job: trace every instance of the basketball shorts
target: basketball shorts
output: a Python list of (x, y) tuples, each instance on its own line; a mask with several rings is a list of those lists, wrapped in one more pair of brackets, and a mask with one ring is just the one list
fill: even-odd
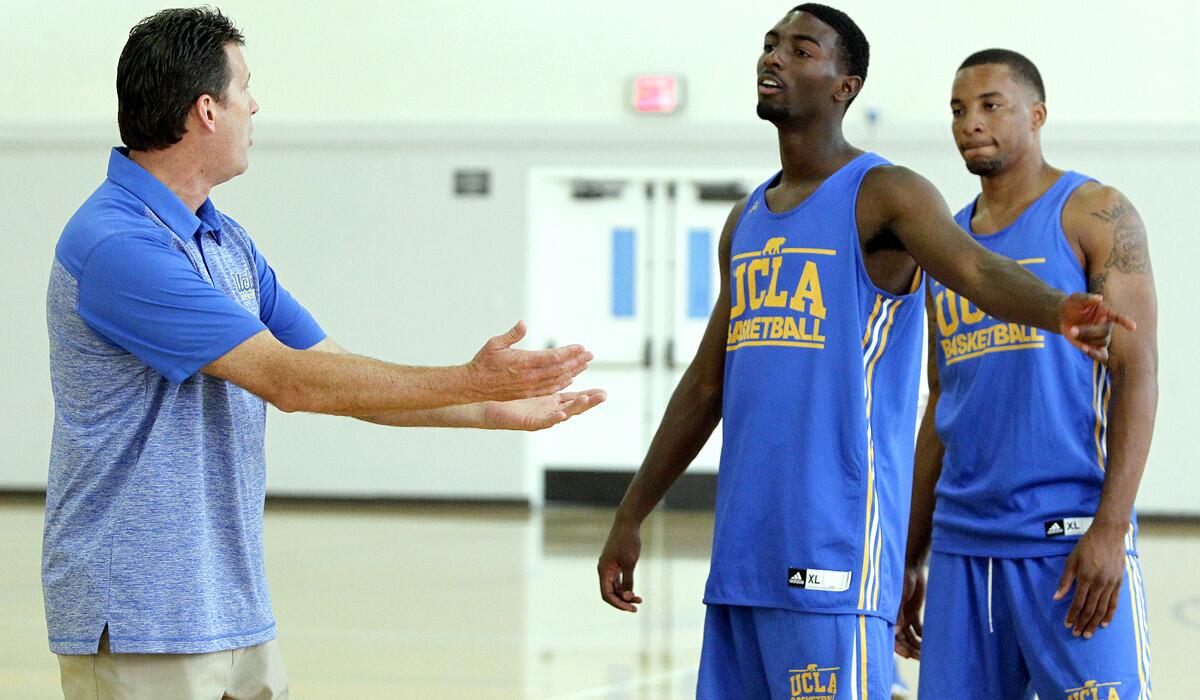
[(1140, 567), (1136, 555), (1127, 554), (1124, 580), (1115, 617), (1107, 628), (1098, 627), (1090, 640), (1074, 636), (1064, 622), (1074, 594), (1074, 587), (1061, 601), (1053, 601), (1068, 556), (1010, 559), (964, 556), (934, 552), (931, 558), (925, 610), (918, 694), (920, 698), (987, 698), (991, 700), (1029, 700), (1036, 692), (1040, 700), (1146, 700), (1150, 698), (1150, 670), (1147, 619)]
[(893, 627), (889, 621), (871, 616), (809, 613), (779, 609), (720, 605), (709, 605), (707, 609), (697, 691), (697, 700), (889, 700), (894, 668), (892, 655)]

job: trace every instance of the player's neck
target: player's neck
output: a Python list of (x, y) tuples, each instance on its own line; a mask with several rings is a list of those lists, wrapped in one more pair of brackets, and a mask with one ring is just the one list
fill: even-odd
[(777, 125), (782, 172), (781, 185), (786, 186), (824, 179), (861, 152), (845, 140), (840, 120), (827, 120), (820, 122), (815, 121), (804, 124)]
[(982, 191), (979, 206), (1002, 217), (1006, 214), (1018, 214), (1047, 191), (1063, 173), (1046, 163), (1041, 152), (1037, 151), (1014, 163), (1002, 172), (980, 178)]
[(135, 162), (161, 182), (182, 200), (189, 210), (196, 212), (208, 197), (213, 185), (206, 176), (205, 168), (196, 166), (196, 161), (191, 155), (183, 153), (177, 146), (157, 151), (129, 151), (129, 158)]

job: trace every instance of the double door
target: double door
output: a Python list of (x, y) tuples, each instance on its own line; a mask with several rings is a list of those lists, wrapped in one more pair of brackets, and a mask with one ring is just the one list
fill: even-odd
[[(530, 347), (583, 342), (596, 358), (577, 384), (581, 387), (600, 387), (608, 390), (608, 403), (592, 413), (539, 435), (530, 453), (535, 465), (543, 469), (634, 470), (640, 464), (673, 390), (697, 351), (720, 287), (717, 250), (723, 225), (734, 203), (753, 189), (764, 174), (718, 170), (662, 171), (548, 169), (531, 172), (529, 211)], [(691, 470), (715, 472), (720, 457), (719, 427), (694, 461)]]

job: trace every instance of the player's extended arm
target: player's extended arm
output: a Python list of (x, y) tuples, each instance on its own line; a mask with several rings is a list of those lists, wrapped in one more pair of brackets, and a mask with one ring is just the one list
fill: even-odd
[(569, 385), (574, 377), (585, 369), (592, 356), (579, 345), (538, 351), (517, 350), (510, 347), (524, 336), (524, 323), (519, 323), (505, 334), (491, 338), (468, 364), (446, 367), (417, 367), (393, 364), (357, 355), (294, 350), (279, 342), (269, 331), (259, 332), (202, 369), (205, 373), (231, 381), (284, 410), (353, 416), (372, 416), (398, 411), (419, 410), (492, 400), (503, 401), (554, 394)]
[(1064, 209), (1064, 227), (1069, 235), (1075, 234), (1085, 256), (1090, 291), (1104, 296), (1137, 316), (1142, 324), (1138, 333), (1117, 332), (1112, 339), (1107, 367), (1111, 384), (1107, 437), (1107, 464), (1099, 505), (1089, 530), (1083, 535), (1070, 556), (1055, 600), (1066, 596), (1074, 580), (1075, 594), (1064, 623), (1076, 634), (1090, 639), (1097, 626), (1108, 626), (1116, 612), (1125, 564), (1125, 538), (1152, 439), (1158, 394), (1156, 329), (1157, 321), (1156, 298), (1145, 227), (1134, 206), (1114, 188), (1086, 184)]
[(936, 486), (942, 470), (944, 447), (937, 434), (935, 421), (937, 405), (940, 397), (940, 379), (938, 373), (935, 318), (932, 302), (927, 292), (926, 307), (929, 324), (927, 369), (929, 396), (917, 437), (914, 459), (914, 473), (905, 564), (905, 579), (895, 632), (895, 651), (906, 658), (919, 659), (923, 632), (921, 613), (925, 595), (925, 576), (923, 568), (930, 547)]
[[(419, 410), (406, 410), (380, 414), (355, 416), (363, 421), (389, 426), (412, 427), (445, 427), (518, 430), (532, 431), (547, 428), (590, 409), (606, 400), (606, 393), (598, 388), (579, 392), (566, 392), (504, 402), (491, 401)], [(346, 355), (350, 353), (329, 337), (308, 350)]]
[(1108, 307), (1099, 295), (1077, 293), (1068, 295), (1047, 285), (1012, 259), (991, 253), (972, 239), (955, 223), (940, 193), (924, 178), (905, 168), (893, 166), (875, 169), (868, 174), (863, 187), (869, 198), (865, 203), (879, 210), (875, 214), (881, 227), (892, 230), (920, 266), (936, 279), (973, 302), (982, 310), (998, 319), (1030, 325), (1061, 334), (1082, 351), (1101, 361), (1106, 360), (1112, 322), (1134, 329), (1134, 321)]
[(730, 309), (729, 259), (733, 230), (745, 204), (744, 200), (733, 207), (724, 227), (719, 246), (721, 288), (697, 353), (674, 391), (644, 460), (629, 486), (615, 514), (614, 521), (597, 566), (601, 596), (604, 601), (618, 609), (633, 612), (642, 599), (633, 592), (633, 572), (640, 554), (640, 525), (699, 452), (721, 419), (725, 355)]

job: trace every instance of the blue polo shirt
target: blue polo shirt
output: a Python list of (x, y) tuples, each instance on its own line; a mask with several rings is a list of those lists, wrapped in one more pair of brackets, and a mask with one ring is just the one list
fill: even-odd
[(236, 385), (197, 371), (264, 329), (292, 348), (307, 349), (325, 337), (315, 320), (277, 281), (274, 273), (243, 228), (207, 201), (195, 212), (120, 149), (113, 149), (107, 178), (67, 223), (55, 250), (46, 301), (55, 414), (47, 491), (42, 574), (50, 649), (57, 654), (94, 654), (106, 624), (114, 653), (202, 653), (256, 645), (274, 638), (275, 628), (263, 563), (262, 518), (265, 489), (265, 402)]

